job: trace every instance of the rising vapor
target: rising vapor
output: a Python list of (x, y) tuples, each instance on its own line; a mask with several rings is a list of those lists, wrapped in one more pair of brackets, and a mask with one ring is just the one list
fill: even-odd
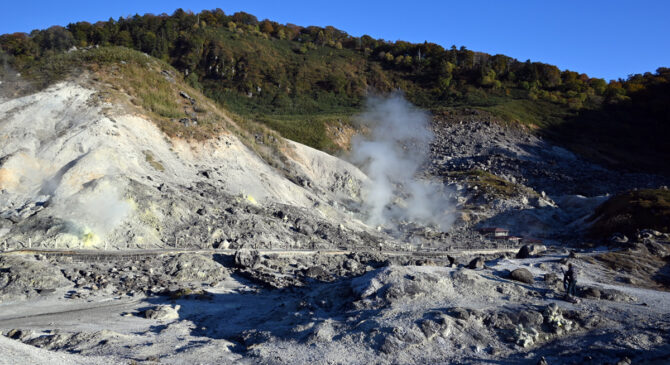
[(443, 230), (447, 230), (453, 222), (453, 206), (443, 184), (417, 179), (417, 172), (430, 155), (430, 144), (434, 137), (430, 127), (430, 115), (414, 106), (397, 93), (387, 97), (372, 97), (367, 100), (366, 111), (357, 117), (358, 121), (371, 132), (366, 136), (356, 136), (352, 141), (351, 157), (353, 162), (361, 166), (371, 180), (366, 188), (365, 201), (368, 214), (368, 223), (374, 225), (388, 224), (392, 221), (406, 221), (439, 226)]

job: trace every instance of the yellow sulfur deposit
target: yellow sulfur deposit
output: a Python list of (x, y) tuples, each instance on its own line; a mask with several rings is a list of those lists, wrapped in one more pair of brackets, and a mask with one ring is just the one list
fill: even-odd
[(251, 195), (247, 195), (245, 196), (246, 200), (255, 205), (257, 204), (257, 202), (253, 196)]
[(97, 246), (100, 242), (101, 241), (99, 236), (90, 230), (91, 229), (85, 228), (83, 234), (80, 239), (81, 239), (84, 248), (85, 247), (90, 247)]

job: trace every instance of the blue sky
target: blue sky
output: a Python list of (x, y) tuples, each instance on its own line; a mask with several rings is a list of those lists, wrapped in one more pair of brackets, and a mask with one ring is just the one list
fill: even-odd
[(171, 13), (178, 8), (196, 11), (207, 9), (221, 8), (227, 13), (242, 11), (283, 23), (292, 23), (300, 25), (331, 25), (357, 36), (368, 34), (376, 38), (417, 42), (429, 41), (448, 47), (454, 45), (494, 54), (501, 53), (524, 61), (528, 59), (557, 65), (562, 69), (568, 69), (607, 79), (625, 78), (629, 74), (653, 71), (662, 66), (670, 67), (670, 1), (654, 0), (623, 1), (619, 0), (555, 0), (522, 0), (427, 1), (423, 0), (352, 1), (348, 0), (326, 1), (285, 0), (281, 1), (208, 1), (202, 0), (88, 1), (5, 1), (0, 7), (0, 33), (23, 32), (84, 20), (90, 22), (147, 13)]

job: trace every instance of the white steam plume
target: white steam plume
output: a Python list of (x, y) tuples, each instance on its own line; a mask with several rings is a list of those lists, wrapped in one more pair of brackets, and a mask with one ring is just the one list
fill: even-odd
[(368, 209), (368, 223), (375, 225), (385, 224), (395, 220), (402, 220), (425, 224), (437, 225), (443, 230), (447, 230), (453, 222), (453, 208), (443, 184), (420, 180), (416, 176), (419, 169), (429, 156), (430, 144), (434, 137), (430, 129), (430, 117), (427, 113), (414, 107), (399, 94), (394, 94), (386, 98), (374, 97), (368, 99), (366, 111), (358, 117), (360, 123), (371, 130), (367, 137), (356, 136), (352, 141), (352, 149), (351, 154), (353, 162), (361, 165), (370, 179), (370, 184), (366, 187), (365, 202)]
[[(51, 161), (40, 160), (27, 151), (22, 151), (6, 157), (0, 167), (0, 189), (7, 192), (6, 199), (14, 205), (22, 206), (30, 202), (49, 202), (50, 212), (65, 223), (65, 233), (76, 236), (87, 247), (96, 246), (104, 242), (109, 234), (129, 216), (133, 208), (132, 202), (124, 197), (127, 186), (123, 179), (117, 177), (111, 168), (100, 162), (101, 158), (87, 153), (69, 162), (57, 170)], [(91, 180), (96, 174), (101, 176)]]
[(57, 196), (55, 201), (56, 215), (69, 223), (71, 233), (79, 237), (87, 244), (96, 245), (128, 217), (132, 209), (131, 204), (122, 197), (126, 187), (124, 183), (115, 179), (102, 178), (92, 182), (89, 186), (76, 194), (63, 199)]

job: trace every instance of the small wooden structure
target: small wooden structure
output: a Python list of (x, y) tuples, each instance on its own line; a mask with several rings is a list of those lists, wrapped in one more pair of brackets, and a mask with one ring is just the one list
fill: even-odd
[(505, 238), (509, 236), (509, 230), (503, 228), (495, 227), (486, 227), (488, 228), (483, 228), (479, 230), (480, 233), (487, 237), (494, 238)]
[(509, 236), (505, 237), (501, 237), (500, 239), (505, 239), (505, 240), (515, 244), (519, 243), (522, 239), (521, 237), (515, 236)]

